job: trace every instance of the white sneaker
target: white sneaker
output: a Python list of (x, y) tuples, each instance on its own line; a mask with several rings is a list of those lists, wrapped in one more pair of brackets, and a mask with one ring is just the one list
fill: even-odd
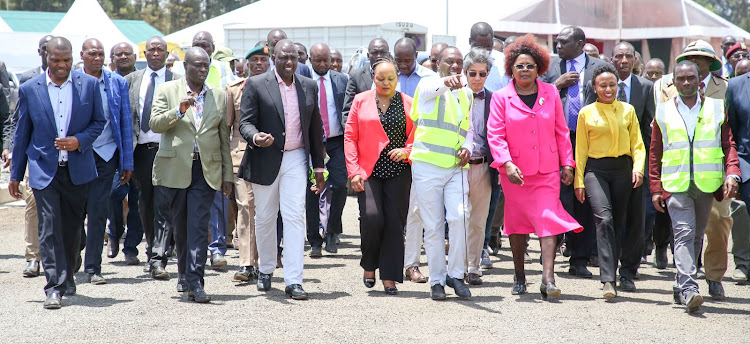
[(493, 264), (489, 257), (489, 254), (488, 249), (486, 249), (482, 251), (480, 265), (482, 269), (491, 269), (493, 266)]

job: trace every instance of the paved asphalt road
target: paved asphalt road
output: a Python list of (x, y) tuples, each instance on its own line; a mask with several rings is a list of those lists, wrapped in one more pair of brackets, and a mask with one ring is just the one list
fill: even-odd
[[(485, 285), (472, 287), (473, 299), (460, 302), (450, 290), (447, 302), (430, 301), (428, 285), (409, 282), (398, 285), (399, 296), (385, 296), (380, 285), (368, 290), (361, 282), (359, 242), (356, 199), (349, 197), (344, 216), (344, 233), (339, 253), (318, 259), (305, 258), (304, 288), (312, 295), (309, 301), (293, 301), (284, 296), (282, 270), (276, 270), (271, 292), (260, 294), (253, 285), (234, 283), (231, 278), (238, 264), (238, 251), (230, 250), (228, 270), (206, 270), (206, 290), (214, 299), (207, 305), (182, 301), (176, 290), (176, 261), (171, 261), (167, 268), (173, 277), (170, 281), (154, 281), (142, 272), (142, 266), (125, 266), (122, 255), (112, 259), (104, 257), (103, 274), (109, 284), (96, 286), (85, 283), (85, 274), (77, 273), (78, 295), (63, 298), (62, 310), (51, 311), (42, 309), (44, 277), (23, 278), (23, 207), (16, 204), (0, 208), (0, 342), (64, 343), (69, 342), (111, 343), (122, 342), (144, 343), (384, 343), (388, 342), (419, 343), (481, 343), (530, 342), (623, 343), (646, 342), (697, 343), (748, 343), (750, 336), (750, 286), (738, 286), (728, 277), (723, 280), (728, 298), (722, 301), (708, 300), (705, 281), (700, 281), (701, 290), (707, 298), (701, 313), (689, 316), (682, 306), (673, 305), (671, 291), (674, 269), (659, 271), (650, 264), (642, 268), (637, 292), (621, 293), (615, 302), (604, 302), (597, 269), (593, 268), (595, 279), (587, 281), (567, 275), (568, 263), (557, 257), (557, 284), (564, 292), (556, 302), (543, 302), (538, 291), (541, 277), (538, 240), (532, 240), (530, 250), (534, 263), (527, 264), (529, 295), (511, 296), (512, 264), (507, 242), (499, 257), (492, 257), (496, 267), (484, 273)], [(427, 272), (424, 254), (422, 272)], [(141, 243), (141, 261), (145, 257)]]

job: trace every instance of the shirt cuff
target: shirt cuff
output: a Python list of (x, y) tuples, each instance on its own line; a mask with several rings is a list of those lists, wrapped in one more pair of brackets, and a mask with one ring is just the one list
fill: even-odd
[(325, 172), (325, 168), (314, 168), (313, 171), (315, 173), (323, 173)]
[(179, 107), (178, 107), (177, 111), (176, 111), (178, 119), (182, 119), (185, 115), (185, 114), (180, 112)]
[(735, 179), (738, 183), (741, 182), (741, 179), (738, 175), (734, 174), (729, 174), (731, 175), (727, 175), (727, 177), (731, 177)]

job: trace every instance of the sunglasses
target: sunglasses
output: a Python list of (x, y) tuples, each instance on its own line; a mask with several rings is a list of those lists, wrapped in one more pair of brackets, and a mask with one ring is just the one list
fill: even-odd
[(750, 54), (745, 52), (746, 53), (736, 53), (731, 56), (734, 58), (739, 59), (748, 58), (750, 55)]
[(538, 66), (535, 64), (517, 64), (513, 66), (516, 68), (514, 69), (521, 70), (525, 70), (523, 69), (532, 70), (534, 69)]
[(468, 74), (469, 77), (473, 78), (479, 75), (480, 78), (486, 78), (488, 74), (487, 72), (483, 72), (469, 71)]

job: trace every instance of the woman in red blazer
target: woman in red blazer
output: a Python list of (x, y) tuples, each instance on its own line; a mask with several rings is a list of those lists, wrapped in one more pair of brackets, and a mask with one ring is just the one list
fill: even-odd
[(394, 282), (403, 282), (402, 270), (404, 253), (403, 232), (407, 215), (411, 178), (411, 173), (408, 157), (412, 146), (414, 130), (409, 114), (411, 109), (412, 99), (408, 96), (396, 91), (398, 77), (394, 63), (388, 58), (375, 62), (373, 81), (377, 89), (360, 93), (354, 98), (347, 121), (344, 136), (344, 146), (347, 168), (353, 189), (357, 192), (360, 214), (360, 225), (362, 258), (360, 264), (364, 271), (363, 281), (366, 287), (371, 288), (375, 285), (375, 270), (379, 269), (385, 292), (390, 295), (398, 294)]

